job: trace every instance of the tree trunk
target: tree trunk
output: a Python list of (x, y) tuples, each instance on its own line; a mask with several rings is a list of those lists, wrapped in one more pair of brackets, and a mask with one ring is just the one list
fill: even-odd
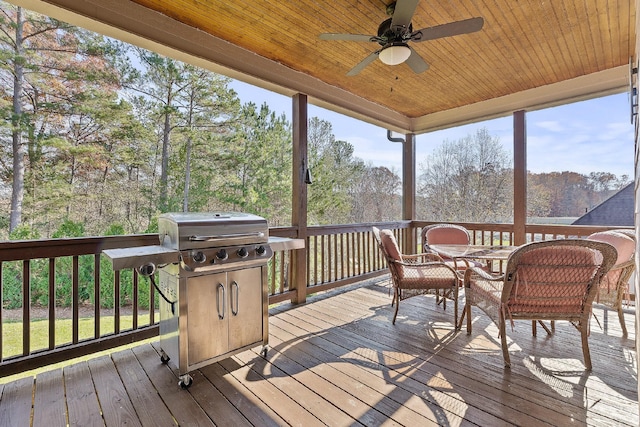
[(191, 158), (192, 138), (190, 134), (187, 140), (186, 152), (185, 173), (185, 182), (183, 202), (183, 212), (189, 212), (189, 196), (190, 178), (190, 174), (191, 166), (190, 168)]
[(165, 113), (164, 122), (162, 153), (161, 165), (160, 188), (160, 205), (159, 207), (161, 212), (166, 212), (168, 203), (168, 174), (169, 152), (170, 130), (171, 130), (170, 123), (170, 117), (169, 106), (171, 105), (170, 100), (167, 104)]
[(21, 97), (23, 89), (23, 84), (24, 72), (22, 62), (23, 50), (22, 41), (24, 20), (23, 22), (22, 7), (17, 7), (15, 47), (16, 47), (15, 57), (13, 61), (14, 73), (13, 98), (12, 131), (13, 165), (13, 176), (11, 206), (10, 221), (10, 232), (16, 229), (21, 223), (22, 208), (24, 193), (24, 177), (25, 173), (24, 156), (24, 149), (22, 143), (22, 110)]
[(192, 138), (193, 132), (193, 121), (194, 101), (194, 97), (192, 92), (190, 99), (190, 103), (189, 107), (187, 128), (188, 130), (188, 135), (186, 143), (185, 164), (185, 181), (184, 185), (183, 206), (183, 212), (189, 212), (189, 195), (190, 181), (191, 165), (190, 167), (191, 159)]

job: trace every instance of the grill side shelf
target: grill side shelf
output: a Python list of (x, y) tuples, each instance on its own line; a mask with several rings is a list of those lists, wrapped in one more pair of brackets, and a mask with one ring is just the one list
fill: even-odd
[(151, 262), (157, 265), (171, 264), (179, 262), (179, 253), (177, 250), (157, 245), (153, 246), (145, 246), (129, 248), (107, 249), (102, 252), (111, 260), (114, 271), (132, 268), (137, 268), (146, 263)]
[(305, 248), (305, 239), (287, 238), (271, 236), (268, 239), (268, 243), (274, 252), (283, 251), (288, 250), (301, 249)]

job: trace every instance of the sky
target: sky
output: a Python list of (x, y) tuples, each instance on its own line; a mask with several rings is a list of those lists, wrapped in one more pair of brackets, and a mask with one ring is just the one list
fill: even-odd
[[(634, 175), (634, 129), (630, 119), (629, 94), (624, 93), (526, 113), (527, 135), (527, 169), (533, 173), (572, 171), (587, 175), (591, 172), (610, 172), (619, 177), (625, 174), (632, 179)], [(387, 130), (310, 104), (307, 117), (316, 117), (331, 122), (335, 138), (353, 144), (355, 156), (375, 166), (385, 166), (400, 173), (402, 162), (402, 150), (400, 144), (387, 141)], [(454, 141), (475, 133), (478, 128), (486, 127), (491, 135), (498, 138), (508, 152), (512, 154), (513, 138), (513, 116), (506, 117), (434, 132), (416, 135), (417, 163), (423, 162), (444, 140)], [(253, 102), (259, 106), (264, 102), (278, 114), (283, 113), (291, 120), (291, 98), (235, 80), (230, 85), (237, 93), (242, 103)], [(399, 138), (404, 135), (393, 134)]]

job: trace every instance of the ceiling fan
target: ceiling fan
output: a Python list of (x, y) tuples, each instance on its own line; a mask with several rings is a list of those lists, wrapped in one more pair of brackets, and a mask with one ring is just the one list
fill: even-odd
[(483, 17), (478, 17), (457, 21), (413, 31), (411, 20), (415, 12), (419, 0), (398, 0), (387, 6), (386, 11), (387, 15), (392, 16), (380, 24), (376, 36), (357, 34), (323, 33), (318, 37), (322, 40), (339, 40), (369, 42), (377, 42), (382, 48), (370, 54), (348, 72), (348, 76), (356, 75), (377, 58), (387, 65), (396, 65), (406, 62), (415, 73), (422, 73), (430, 67), (417, 52), (409, 46), (408, 42), (419, 42), (463, 34), (473, 33), (482, 29), (484, 22)]

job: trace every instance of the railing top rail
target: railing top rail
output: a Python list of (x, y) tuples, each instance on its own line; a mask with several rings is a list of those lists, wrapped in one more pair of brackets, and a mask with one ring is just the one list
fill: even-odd
[(316, 226), (308, 227), (307, 234), (310, 236), (360, 232), (366, 232), (371, 231), (373, 226), (380, 228), (401, 229), (410, 228), (412, 225), (411, 221), (391, 221), (387, 222), (348, 224), (321, 226)]
[[(99, 254), (105, 249), (145, 246), (159, 244), (158, 234), (139, 234), (135, 235), (90, 237), (10, 241), (0, 242), (0, 261), (13, 261), (31, 259)], [(388, 222), (349, 224), (322, 226), (310, 226), (307, 231), (307, 236), (315, 236), (370, 231), (373, 226), (395, 229), (404, 229), (414, 227), (422, 227), (438, 222), (430, 221), (390, 221)], [(594, 232), (612, 229), (626, 228), (628, 227), (560, 225), (528, 224), (526, 228), (526, 233), (568, 235), (588, 235)], [(464, 226), (470, 230), (483, 230), (499, 232), (511, 232), (514, 224), (476, 223), (451, 222)], [(287, 237), (295, 237), (295, 227), (272, 227), (269, 232), (274, 236)]]
[(157, 234), (144, 234), (140, 235), (112, 236), (51, 239), (8, 241), (0, 242), (0, 261), (7, 261), (81, 255), (99, 254), (105, 249), (110, 249), (126, 247), (133, 247), (153, 245), (159, 244), (159, 239)]
[[(581, 235), (587, 235), (599, 231), (618, 229), (633, 229), (633, 226), (609, 226), (593, 225), (589, 226), (585, 225), (553, 224), (526, 224), (526, 233), (551, 234), (555, 234), (562, 235), (566, 234)], [(459, 222), (445, 222), (463, 226), (469, 230), (482, 230), (504, 232), (513, 231), (513, 223), (481, 223)], [(411, 226), (420, 227), (441, 223), (446, 221), (420, 221), (416, 220), (411, 222)]]

